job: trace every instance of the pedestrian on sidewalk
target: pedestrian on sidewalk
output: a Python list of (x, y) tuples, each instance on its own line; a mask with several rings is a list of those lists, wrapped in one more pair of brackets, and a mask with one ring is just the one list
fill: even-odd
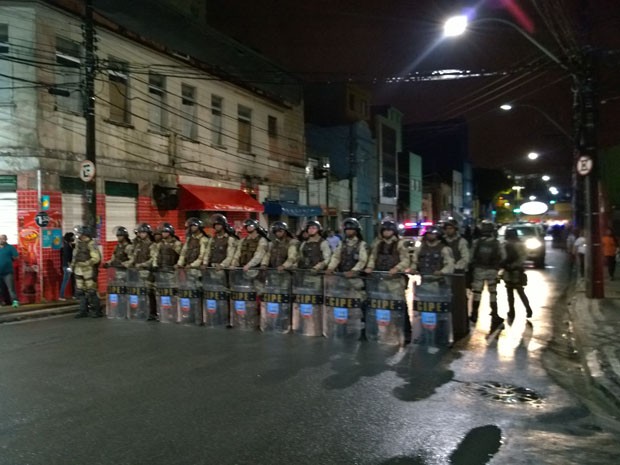
[(577, 257), (577, 261), (579, 266), (580, 277), (583, 278), (585, 274), (585, 264), (586, 244), (586, 240), (582, 230), (577, 231), (577, 238), (574, 243), (573, 250), (573, 254)]
[(2, 281), (8, 290), (13, 307), (18, 307), (19, 305), (15, 288), (14, 279), (14, 272), (13, 263), (18, 257), (18, 253), (14, 246), (8, 244), (6, 235), (0, 235), (0, 281)]
[(66, 232), (63, 237), (63, 245), (60, 251), (61, 259), (61, 267), (63, 275), (59, 295), (59, 300), (63, 301), (66, 300), (65, 294), (67, 285), (71, 280), (72, 288), (72, 294), (75, 295), (75, 280), (71, 269), (71, 265), (75, 244), (75, 234), (72, 232)]
[(527, 256), (525, 246), (519, 238), (517, 230), (508, 228), (505, 233), (505, 238), (504, 247), (506, 256), (502, 264), (503, 271), (502, 278), (506, 286), (509, 310), (507, 316), (507, 322), (511, 326), (515, 318), (514, 291), (516, 290), (526, 310), (526, 318), (532, 318), (532, 310), (524, 290), (524, 286), (527, 285), (527, 276), (524, 269), (524, 263)]
[(602, 238), (602, 247), (609, 275), (610, 281), (613, 281), (615, 273), (616, 263), (616, 256), (618, 249), (618, 242), (611, 229), (607, 228), (603, 237)]

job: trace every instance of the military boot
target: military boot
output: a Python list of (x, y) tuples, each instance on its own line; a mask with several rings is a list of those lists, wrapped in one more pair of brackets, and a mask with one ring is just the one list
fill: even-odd
[(469, 319), (471, 323), (476, 324), (478, 319), (478, 314), (480, 303), (480, 301), (476, 301), (474, 300), (472, 304), (472, 311), (470, 316)]
[(76, 293), (76, 297), (78, 298), (79, 302), (79, 310), (78, 314), (75, 315), (75, 318), (85, 318), (89, 316), (88, 309), (88, 304), (87, 297), (84, 291), (82, 290), (77, 290)]
[(500, 333), (504, 326), (504, 319), (498, 316), (498, 311), (497, 302), (491, 302), (491, 325), (489, 335), (491, 335), (497, 332)]
[(92, 312), (91, 316), (94, 318), (100, 318), (104, 316), (102, 311), (101, 306), (100, 300), (96, 290), (92, 290), (88, 292), (88, 299)]
[(149, 305), (149, 315), (147, 319), (147, 321), (160, 321), (158, 320), (157, 309), (157, 299), (154, 293), (150, 293), (148, 297)]

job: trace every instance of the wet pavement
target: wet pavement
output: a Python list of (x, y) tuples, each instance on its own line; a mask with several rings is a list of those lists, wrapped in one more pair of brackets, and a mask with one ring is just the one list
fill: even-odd
[[(435, 354), (413, 344), (404, 350), (367, 343), (341, 344), (318, 338), (127, 321), (60, 318), (0, 326), (0, 464), (319, 464), (517, 464), (615, 464), (620, 447), (613, 416), (602, 417), (547, 374), (550, 367), (574, 383), (583, 378), (569, 343), (550, 354), (545, 348), (561, 337), (569, 281), (563, 255), (549, 250), (549, 266), (545, 271), (529, 270), (530, 284), (526, 289), (535, 311), (531, 326), (526, 324), (523, 308), (518, 303), (515, 323), (490, 344), (485, 339), (490, 317), (483, 315), (471, 336)], [(500, 310), (506, 311), (505, 295), (500, 285)]]

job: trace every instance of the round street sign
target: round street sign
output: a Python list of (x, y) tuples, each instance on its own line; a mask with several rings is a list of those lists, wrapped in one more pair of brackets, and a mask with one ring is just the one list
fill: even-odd
[(40, 211), (35, 217), (35, 221), (38, 226), (43, 228), (44, 227), (48, 226), (50, 219), (49, 215), (44, 211)]
[(80, 163), (80, 179), (85, 182), (89, 182), (93, 180), (95, 176), (95, 166), (93, 162), (89, 160), (85, 160)]
[(591, 157), (584, 155), (583, 155), (578, 158), (576, 167), (577, 171), (580, 175), (584, 176), (590, 173), (592, 169), (593, 165), (593, 161)]

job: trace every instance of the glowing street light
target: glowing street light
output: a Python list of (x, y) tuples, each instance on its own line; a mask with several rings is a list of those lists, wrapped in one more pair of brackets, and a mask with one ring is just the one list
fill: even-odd
[(539, 158), (539, 154), (536, 152), (531, 152), (527, 155), (530, 160), (535, 160)]
[(553, 195), (557, 195), (559, 194), (559, 190), (556, 187), (552, 186), (550, 187), (549, 188), (549, 192)]
[(530, 197), (529, 195), (529, 200), (532, 201), (536, 200), (537, 197), (535, 195), (531, 195)]
[(546, 175), (543, 175), (541, 179), (543, 180), (541, 181), (548, 182), (550, 180), (550, 176)]
[(445, 21), (444, 26), (444, 37), (454, 37), (462, 35), (466, 30), (469, 22), (467, 16), (463, 15), (458, 15), (450, 18)]

